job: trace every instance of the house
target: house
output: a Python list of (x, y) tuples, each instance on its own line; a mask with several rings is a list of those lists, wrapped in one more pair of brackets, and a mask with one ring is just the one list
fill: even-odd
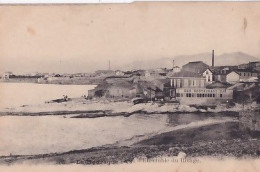
[(207, 70), (203, 72), (203, 76), (206, 78), (206, 82), (207, 84), (211, 84), (213, 81), (213, 75), (214, 77), (213, 72), (214, 71), (210, 70), (210, 68), (209, 68), (207, 69), (205, 69)]
[(240, 77), (238, 73), (234, 71), (232, 71), (226, 75), (226, 82), (232, 84), (238, 83), (240, 79)]
[(137, 85), (138, 90), (137, 93), (137, 97), (141, 97), (145, 99), (153, 100), (158, 99), (163, 99), (165, 95), (164, 94), (163, 89), (160, 88), (156, 86), (157, 85), (152, 82), (148, 81), (139, 81)]
[(193, 61), (195, 62), (190, 62), (186, 64), (183, 66), (182, 65), (182, 70), (191, 72), (196, 73), (202, 74), (209, 66), (201, 61)]
[(172, 86), (176, 88), (190, 88), (194, 87), (199, 88), (204, 88), (205, 86), (206, 81), (204, 77), (200, 74), (182, 70), (181, 72), (175, 73), (170, 76), (169, 75), (170, 81)]
[(104, 83), (97, 85), (94, 89), (88, 90), (88, 99), (99, 98), (104, 97), (105, 94), (109, 85), (110, 84)]
[(249, 67), (249, 63), (245, 63), (247, 64), (242, 64), (238, 65), (238, 69), (248, 69)]
[(136, 97), (137, 92), (137, 88), (136, 85), (134, 85), (128, 82), (124, 82), (126, 83), (113, 83), (115, 84), (108, 83), (104, 83), (100, 84), (96, 87), (93, 89), (88, 91), (88, 97), (89, 99), (96, 98), (110, 98), (116, 100), (127, 99), (131, 99), (135, 97)]
[(119, 70), (116, 70), (115, 73), (116, 76), (123, 76), (124, 74), (124, 72)]
[(115, 75), (115, 71), (111, 70), (99, 70), (95, 71), (95, 76), (102, 77), (112, 76)]
[(206, 77), (206, 83), (209, 84), (210, 84), (217, 81), (220, 82), (227, 82), (227, 74), (228, 74), (233, 71), (237, 69), (237, 67), (235, 66), (217, 66), (213, 67), (210, 67), (206, 69), (203, 73), (203, 76)]
[(181, 68), (178, 66), (174, 66), (172, 70), (173, 73), (176, 73), (181, 71)]
[(256, 68), (259, 67), (260, 67), (260, 61), (255, 61), (257, 62), (251, 62), (244, 64), (242, 64), (238, 65), (238, 69), (251, 69), (251, 70)]
[(250, 62), (248, 63), (249, 69), (253, 69), (257, 67), (260, 67), (260, 61), (255, 61), (257, 62)]
[(2, 80), (9, 80), (10, 76), (14, 75), (13, 74), (12, 72), (4, 72), (6, 73), (2, 74)]
[(112, 98), (116, 99), (114, 98), (123, 99), (131, 99), (135, 97), (136, 97), (137, 89), (138, 88), (134, 87), (136, 86), (129, 83), (121, 83), (119, 84), (112, 84), (107, 87), (107, 91), (105, 93), (105, 97), (108, 98)]
[(172, 87), (173, 88), (173, 92), (171, 94), (172, 98), (174, 98), (180, 102), (181, 104), (210, 105), (208, 104), (214, 105), (228, 101), (230, 101), (233, 97), (233, 90), (231, 90), (227, 89), (227, 86), (223, 86), (222, 84), (218, 84), (216, 83), (212, 84), (208, 87), (206, 87), (206, 77), (203, 77), (203, 75), (196, 73), (189, 72), (185, 71), (181, 71), (181, 72), (175, 74), (170, 77), (171, 88)]
[(239, 77), (240, 81), (244, 81), (247, 80), (252, 77), (258, 77), (258, 72), (254, 70), (248, 69), (237, 69), (236, 71), (239, 75)]
[(106, 77), (104, 80), (105, 82), (113, 84), (114, 83), (121, 83), (130, 82), (134, 79), (132, 77), (126, 76), (108, 76), (110, 77)]

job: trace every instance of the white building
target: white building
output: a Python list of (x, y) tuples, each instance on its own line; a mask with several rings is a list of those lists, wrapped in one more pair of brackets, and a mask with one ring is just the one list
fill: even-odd
[(2, 75), (2, 79), (5, 80), (9, 80), (11, 74), (12, 75), (14, 74), (11, 72), (6, 72)]
[(207, 78), (206, 79), (206, 83), (208, 84), (211, 84), (213, 81), (213, 73), (210, 69), (206, 69), (205, 73), (204, 71), (203, 73), (203, 77)]

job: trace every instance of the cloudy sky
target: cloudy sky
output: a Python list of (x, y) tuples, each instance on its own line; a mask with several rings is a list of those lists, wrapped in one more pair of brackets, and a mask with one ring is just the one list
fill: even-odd
[(173, 3), (169, 2), (167, 3), (134, 3), (130, 4), (82, 5), (8, 6), (0, 6), (0, 72), (8, 71), (12, 71), (16, 73), (41, 72), (73, 73), (78, 72), (90, 72), (97, 69), (107, 69), (109, 59), (111, 63), (114, 69), (123, 64), (131, 63), (137, 60), (145, 60), (208, 52), (215, 48), (217, 54), (239, 51), (244, 52), (260, 58), (260, 3), (248, 3), (244, 2), (236, 3), (204, 3)]

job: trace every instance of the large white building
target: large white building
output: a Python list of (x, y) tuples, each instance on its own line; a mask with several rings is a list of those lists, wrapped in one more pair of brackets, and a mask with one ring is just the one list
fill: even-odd
[[(226, 85), (220, 84), (208, 84), (210, 83), (206, 81), (212, 78), (210, 77), (207, 78), (195, 73), (184, 71), (177, 73), (170, 76), (172, 91), (171, 96), (177, 100), (182, 104), (207, 105), (214, 105), (225, 102), (230, 101), (233, 97), (233, 90), (229, 90)], [(209, 87), (206, 86), (211, 86)]]

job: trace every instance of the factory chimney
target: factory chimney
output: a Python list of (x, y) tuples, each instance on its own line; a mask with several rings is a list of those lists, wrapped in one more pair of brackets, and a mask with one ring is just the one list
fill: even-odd
[(212, 67), (214, 67), (214, 50), (212, 50)]
[(175, 67), (174, 60), (173, 61), (173, 70), (174, 68)]

